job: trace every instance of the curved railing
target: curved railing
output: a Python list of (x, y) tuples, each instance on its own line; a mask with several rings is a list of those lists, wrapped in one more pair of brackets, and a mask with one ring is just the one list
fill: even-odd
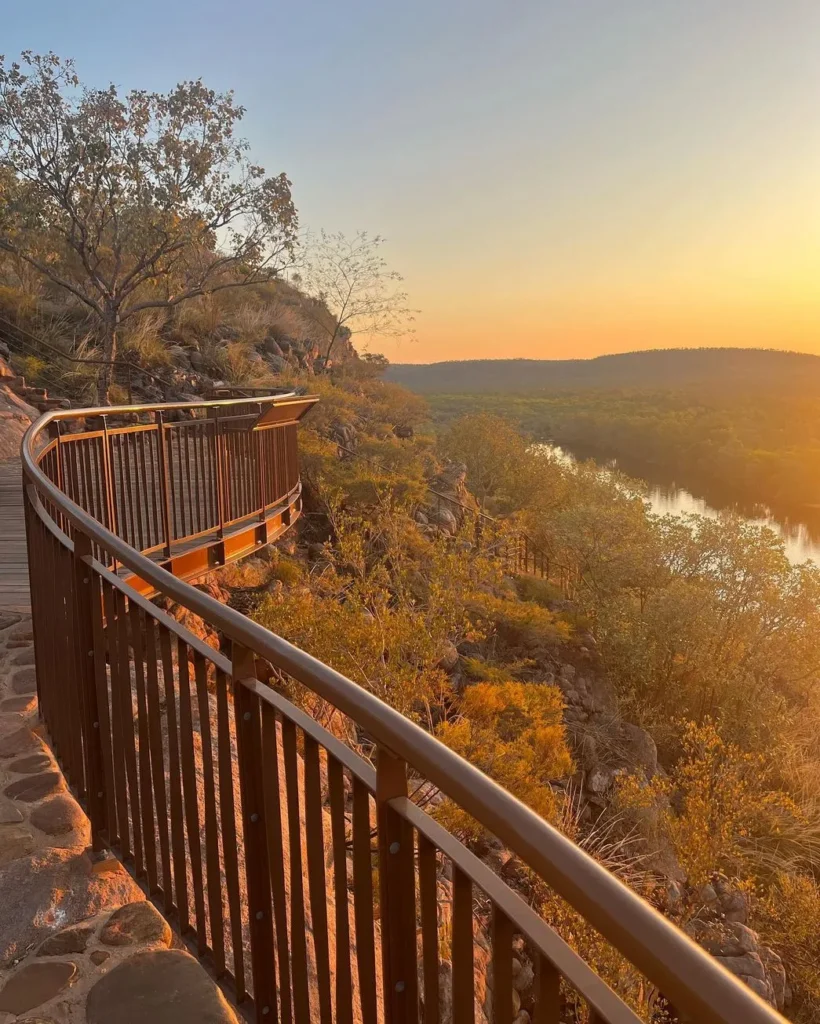
[[(533, 1010), (538, 1024), (564, 1020), (566, 994), (572, 990), (588, 1008), (588, 1019), (620, 1024), (639, 1020), (634, 1013), (518, 894), (409, 798), (424, 782), (436, 787), (486, 827), (636, 967), (682, 1018), (703, 1022), (770, 1024), (783, 1019), (624, 885), (515, 798), (416, 725), (329, 667), (174, 575), (174, 549), (164, 563), (137, 550), (122, 518), (100, 519), (75, 500), (93, 492), (94, 478), (72, 497), (53, 467), (55, 445), (38, 446), (49, 427), (70, 414), (48, 413), (29, 429), (23, 444), (24, 485), (40, 710), (67, 777), (89, 813), (95, 848), (109, 847), (121, 858), (234, 1001), (259, 1021), (426, 1022), (474, 1022), (484, 976), (492, 988), (482, 1007), (496, 1023), (514, 1020), (513, 941), (521, 935), (537, 969)], [(220, 632), (225, 650), (215, 650), (149, 601), (139, 590), (161, 594)], [(337, 710), (332, 733), (282, 695), (289, 685)], [(337, 738), (348, 728), (373, 755), (374, 767)], [(268, 420), (288, 420), (287, 401), (272, 400)], [(264, 449), (267, 474), (277, 472), (276, 449)], [(174, 407), (187, 417), (210, 407)]]

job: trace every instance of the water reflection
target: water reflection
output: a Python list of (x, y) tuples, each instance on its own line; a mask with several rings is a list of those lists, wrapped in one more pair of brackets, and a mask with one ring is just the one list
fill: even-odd
[[(729, 502), (712, 504), (673, 483), (650, 483), (646, 496), (653, 512), (659, 515), (669, 514), (676, 515), (694, 513), (714, 518), (727, 509), (742, 515), (748, 522), (769, 527), (782, 538), (788, 558), (794, 565), (811, 558), (820, 565), (820, 510), (807, 508), (804, 515), (799, 518), (778, 515), (764, 505), (757, 505), (752, 509), (744, 508), (737, 503)], [(557, 445), (545, 444), (538, 446), (560, 461), (569, 464), (574, 464), (577, 458), (572, 453)], [(633, 468), (631, 472), (618, 460), (610, 460), (601, 464), (604, 469), (618, 469), (630, 476), (646, 479), (646, 474)]]

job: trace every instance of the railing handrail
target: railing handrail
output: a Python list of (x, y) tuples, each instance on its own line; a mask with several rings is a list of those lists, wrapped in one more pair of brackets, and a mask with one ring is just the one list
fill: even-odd
[[(41, 496), (47, 497), (76, 528), (161, 593), (208, 621), (237, 643), (281, 668), (357, 723), (373, 740), (405, 761), (491, 831), (540, 876), (656, 986), (678, 1010), (708, 1024), (734, 1024), (741, 1020), (754, 1024), (782, 1024), (783, 1018), (623, 883), (507, 791), (417, 725), (338, 672), (241, 614), (179, 579), (131, 547), (74, 503), (38, 468), (34, 444), (51, 422), (70, 417), (135, 412), (133, 405), (100, 409), (47, 412), (29, 427), (22, 442), (23, 470)], [(247, 400), (227, 400), (199, 403), (170, 403), (165, 408), (188, 409), (201, 406), (247, 404)]]

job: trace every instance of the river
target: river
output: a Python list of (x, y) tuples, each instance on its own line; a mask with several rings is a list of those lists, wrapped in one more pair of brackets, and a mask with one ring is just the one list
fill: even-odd
[[(713, 518), (728, 510), (742, 515), (748, 522), (769, 527), (782, 538), (788, 558), (795, 565), (810, 559), (820, 565), (820, 512), (808, 509), (802, 517), (789, 517), (778, 515), (763, 505), (756, 506), (752, 515), (736, 504), (710, 504), (705, 498), (697, 496), (672, 481), (647, 480), (647, 473), (634, 467), (627, 468), (617, 460), (596, 460), (604, 470), (619, 470), (629, 476), (642, 478), (648, 486), (645, 496), (653, 512), (659, 515), (695, 513)], [(574, 463), (577, 457), (573, 452), (554, 444), (544, 444), (539, 446), (564, 463)]]

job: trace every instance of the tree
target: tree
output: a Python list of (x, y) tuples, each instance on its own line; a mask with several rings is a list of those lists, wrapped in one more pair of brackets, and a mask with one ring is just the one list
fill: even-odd
[(328, 339), (324, 359), (328, 364), (337, 338), (348, 338), (357, 333), (399, 337), (412, 332), (410, 326), (417, 311), (407, 308), (407, 294), (395, 287), (403, 278), (396, 272), (390, 270), (379, 251), (385, 240), (380, 236), (358, 231), (352, 239), (341, 233), (330, 234), (323, 231), (317, 236), (309, 236), (306, 242), (305, 268), (300, 277), (300, 286), (318, 299), (313, 310), (308, 306), (307, 313)]
[[(81, 87), (72, 61), (26, 51), (17, 64), (0, 59), (0, 250), (17, 256), (88, 308), (97, 324), (105, 360), (115, 359), (118, 331), (125, 320), (148, 308), (170, 308), (199, 295), (269, 280), (292, 256), (298, 222), (287, 176), (265, 177), (264, 169), (249, 161), (248, 144), (233, 133), (245, 110), (235, 104), (232, 92), (218, 94), (199, 81), (182, 83), (165, 95), (136, 89), (121, 98), (115, 86), (97, 90)], [(100, 399), (105, 402), (111, 367), (104, 368), (99, 377)]]

